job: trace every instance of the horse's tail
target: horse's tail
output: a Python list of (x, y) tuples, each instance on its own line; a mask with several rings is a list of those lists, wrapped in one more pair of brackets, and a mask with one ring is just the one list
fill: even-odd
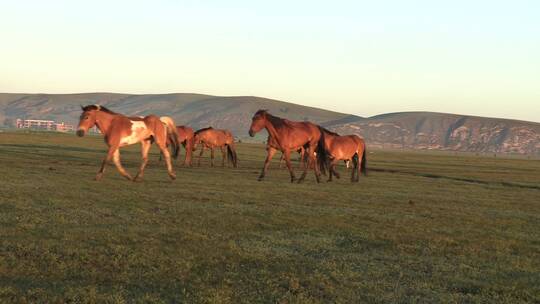
[(364, 147), (362, 155), (361, 166), (361, 171), (364, 176), (367, 176), (367, 162), (366, 153), (367, 153), (365, 144), (364, 143)]
[(177, 159), (179, 154), (180, 144), (178, 140), (178, 133), (176, 127), (176, 125), (172, 118), (167, 116), (163, 116), (159, 118), (161, 119), (160, 120), (166, 127), (167, 137), (170, 141), (172, 146), (173, 156), (176, 160)]
[(231, 160), (233, 164), (234, 168), (237, 168), (238, 164), (237, 154), (235, 150), (234, 143), (230, 144), (227, 144), (227, 152), (229, 160)]
[[(323, 128), (319, 126), (320, 136), (317, 146), (315, 151), (317, 160), (321, 173), (325, 174), (328, 166), (327, 162), (328, 156), (328, 154), (325, 147), (325, 139), (324, 132), (325, 132)], [(309, 152), (312, 153), (312, 151)], [(313, 164), (316, 165), (318, 164)]]

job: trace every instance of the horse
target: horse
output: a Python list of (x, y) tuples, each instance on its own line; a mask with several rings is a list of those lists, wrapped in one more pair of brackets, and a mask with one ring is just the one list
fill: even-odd
[(332, 176), (340, 177), (335, 168), (336, 164), (341, 160), (347, 162), (352, 159), (353, 166), (351, 176), (351, 182), (358, 182), (360, 173), (361, 171), (365, 176), (367, 173), (366, 146), (364, 140), (356, 135), (341, 136), (338, 134), (321, 127), (323, 134), (325, 150), (330, 161), (329, 168), (330, 172), (328, 182), (332, 182)]
[[(305, 149), (301, 146), (297, 151), (300, 155), (300, 167), (302, 170), (304, 165), (305, 167)], [(273, 137), (269, 135), (267, 139), (267, 149), (268, 151), (269, 147), (273, 147), (275, 149), (279, 149), (279, 148), (276, 141)], [(280, 170), (283, 166), (283, 161), (285, 160), (284, 153), (282, 153), (279, 163)]]
[(187, 126), (177, 126), (176, 128), (178, 136), (178, 142), (183, 145), (186, 151), (186, 154), (184, 160), (184, 165), (187, 166), (192, 166), (192, 155), (194, 144), (194, 132), (192, 128)]
[(320, 172), (325, 170), (326, 160), (326, 152), (324, 149), (324, 143), (320, 127), (310, 122), (299, 122), (291, 121), (269, 114), (267, 110), (258, 110), (253, 116), (251, 125), (248, 133), (252, 137), (262, 129), (266, 129), (268, 133), (275, 141), (275, 144), (267, 145), (267, 156), (261, 173), (258, 179), (260, 182), (264, 179), (270, 162), (276, 151), (279, 150), (284, 154), (285, 160), (290, 174), (291, 182), (295, 182), (295, 176), (290, 159), (290, 153), (304, 147), (307, 151), (308, 157), (308, 163), (297, 183), (302, 182), (306, 177), (308, 168), (313, 167), (317, 182), (320, 182)]
[[(174, 121), (171, 117), (165, 116), (163, 116), (159, 118), (162, 123), (167, 126), (167, 146), (171, 145), (172, 143), (173, 151), (172, 156), (176, 159), (177, 159), (179, 151), (179, 140), (176, 126), (175, 125)], [(161, 158), (161, 153), (160, 155), (160, 160)]]
[[(195, 132), (194, 137), (194, 145), (193, 150), (196, 150), (196, 145), (201, 144), (201, 150), (198, 159), (198, 166), (200, 166), (201, 158), (204, 152), (204, 149), (207, 148), (211, 150), (211, 166), (214, 167), (214, 148), (220, 147), (222, 154), (222, 167), (224, 167), (226, 158), (231, 161), (234, 167), (237, 168), (238, 162), (236, 151), (235, 152), (234, 138), (231, 132), (227, 130), (215, 129), (211, 127), (207, 127), (199, 130)], [(225, 152), (225, 147), (227, 150), (227, 155)]]
[[(80, 137), (84, 136), (90, 128), (96, 126), (105, 137), (105, 141), (109, 149), (95, 178), (97, 180), (101, 180), (107, 163), (112, 159), (116, 167), (122, 176), (131, 181), (142, 180), (148, 160), (148, 153), (152, 143), (155, 142), (165, 157), (168, 174), (173, 181), (176, 177), (171, 162), (171, 156), (166, 146), (168, 134), (175, 133), (175, 130), (171, 130), (168, 125), (162, 122), (159, 117), (152, 115), (142, 117), (128, 117), (110, 110), (105, 107), (98, 105), (90, 105), (83, 107), (81, 106), (82, 111), (76, 133)], [(135, 178), (125, 171), (120, 161), (120, 148), (125, 146), (134, 144), (140, 142), (141, 144), (142, 163)], [(176, 150), (175, 145), (172, 150)]]
[[(178, 159), (180, 147), (180, 143), (185, 148), (186, 154), (184, 160), (184, 166), (192, 166), (192, 158), (194, 134), (193, 129), (187, 126), (175, 126), (176, 132), (175, 134), (170, 134), (167, 139), (167, 148), (174, 140), (177, 144), (178, 149), (174, 151), (174, 158)], [(163, 160), (162, 159), (162, 154), (160, 153), (159, 161)]]

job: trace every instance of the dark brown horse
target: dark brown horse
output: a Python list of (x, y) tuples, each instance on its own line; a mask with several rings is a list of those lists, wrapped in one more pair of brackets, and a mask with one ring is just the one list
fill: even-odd
[[(235, 149), (234, 138), (231, 132), (227, 130), (215, 129), (211, 127), (207, 127), (199, 130), (195, 132), (194, 137), (194, 150), (196, 149), (196, 145), (201, 144), (201, 149), (198, 160), (198, 166), (200, 166), (200, 162), (205, 148), (211, 149), (211, 166), (214, 167), (214, 148), (220, 148), (222, 153), (222, 166), (224, 167), (226, 158), (231, 161), (234, 167), (237, 168), (237, 155)], [(227, 154), (225, 151), (226, 148)]]
[[(143, 178), (145, 168), (148, 161), (148, 152), (154, 140), (165, 157), (169, 177), (174, 180), (176, 177), (171, 162), (171, 157), (166, 145), (168, 134), (175, 133), (176, 130), (172, 130), (155, 115), (151, 115), (144, 117), (128, 117), (111, 111), (104, 107), (97, 105), (90, 105), (82, 107), (82, 111), (76, 134), (81, 137), (85, 135), (95, 124), (104, 136), (106, 143), (109, 147), (108, 152), (95, 178), (97, 180), (101, 179), (105, 170), (106, 164), (112, 159), (121, 175), (130, 180), (136, 181)], [(125, 171), (120, 161), (120, 148), (125, 146), (134, 144), (140, 142), (141, 144), (142, 162), (135, 178)]]
[(324, 148), (324, 144), (319, 127), (311, 122), (299, 122), (291, 121), (274, 116), (268, 113), (267, 110), (259, 110), (254, 114), (249, 132), (249, 135), (253, 137), (259, 131), (266, 129), (269, 135), (275, 140), (275, 144), (268, 145), (267, 150), (267, 155), (259, 180), (263, 180), (271, 160), (276, 151), (279, 150), (284, 154), (285, 159), (291, 178), (291, 182), (295, 182), (295, 175), (291, 164), (290, 157), (291, 151), (296, 151), (301, 148), (306, 149), (308, 157), (308, 165), (304, 167), (304, 170), (297, 182), (302, 182), (306, 177), (308, 168), (313, 167), (317, 182), (320, 182), (320, 169), (324, 170), (326, 155)]
[(330, 172), (328, 181), (332, 181), (332, 174), (339, 178), (339, 173), (336, 172), (335, 167), (340, 160), (346, 161), (352, 160), (353, 165), (351, 177), (351, 182), (358, 182), (360, 173), (361, 172), (365, 175), (367, 175), (367, 171), (366, 167), (367, 163), (366, 156), (366, 146), (363, 139), (356, 135), (341, 136), (338, 134), (323, 128), (323, 136), (325, 144), (325, 149), (330, 162), (329, 169)]

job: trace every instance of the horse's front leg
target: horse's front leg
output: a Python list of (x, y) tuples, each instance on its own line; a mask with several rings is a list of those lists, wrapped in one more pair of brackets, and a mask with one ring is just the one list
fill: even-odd
[[(306, 167), (305, 165), (301, 176), (298, 180), (298, 184), (299, 183), (303, 182), (307, 174), (308, 169), (311, 168), (312, 165), (315, 165), (315, 156), (314, 151), (315, 151), (314, 147), (311, 147), (311, 146), (307, 149), (305, 149), (305, 153), (306, 153), (308, 158)], [(318, 177), (317, 175), (317, 179), (318, 181)]]
[(184, 165), (187, 166), (192, 166), (192, 161), (193, 145), (192, 141), (188, 140), (187, 141), (185, 146), (186, 152), (186, 153), (184, 161)]
[(115, 150), (119, 148), (116, 147), (109, 147), (107, 154), (102, 162), (100, 169), (96, 175), (95, 180), (98, 181), (102, 179), (107, 163), (111, 161)]
[(336, 168), (335, 170), (337, 164), (339, 160), (338, 160), (334, 158), (331, 162), (329, 166), (329, 177), (328, 182), (331, 182), (332, 180), (332, 176), (336, 176), (339, 180), (340, 176), (338, 172), (337, 174)]
[(130, 181), (134, 179), (131, 176), (123, 167), (120, 160), (120, 151), (118, 147), (114, 152), (113, 155), (113, 160), (117, 168), (117, 169), (120, 173), (123, 176)]
[(204, 152), (205, 147), (204, 144), (201, 144), (201, 150), (199, 154), (198, 161), (198, 166), (202, 165), (201, 164), (201, 159)]
[(212, 147), (210, 148), (211, 152), (211, 167), (214, 167), (214, 148)]
[(261, 173), (258, 179), (260, 181), (262, 181), (264, 178), (270, 162), (272, 158), (276, 152), (276, 149), (269, 147), (268, 146), (267, 152), (267, 156)]
[(279, 169), (282, 169), (283, 167), (284, 158), (284, 154), (283, 152), (280, 158), (279, 165)]
[(222, 167), (225, 167), (225, 162), (227, 157), (227, 168), (228, 166), (229, 168), (229, 164), (228, 161), (230, 160), (228, 160), (226, 152), (227, 147), (226, 145), (221, 147), (220, 148), (222, 155)]
[(151, 146), (151, 142), (148, 140), (144, 140), (142, 141), (141, 142), (141, 149), (142, 163), (141, 163), (139, 171), (135, 177), (133, 181), (143, 180), (142, 179), (144, 174), (144, 170), (148, 162), (148, 154)]

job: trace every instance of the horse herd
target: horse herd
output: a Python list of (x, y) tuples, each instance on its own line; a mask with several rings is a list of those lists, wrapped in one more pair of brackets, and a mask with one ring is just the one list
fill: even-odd
[[(177, 158), (181, 145), (187, 150), (183, 165), (192, 166), (192, 153), (200, 144), (201, 148), (198, 160), (198, 165), (206, 148), (211, 150), (211, 165), (214, 166), (214, 148), (221, 148), (223, 167), (227, 158), (236, 168), (238, 164), (234, 138), (231, 132), (210, 127), (196, 131), (186, 126), (176, 126), (171, 117), (151, 115), (143, 117), (129, 117), (112, 111), (100, 105), (83, 106), (76, 134), (82, 137), (95, 125), (104, 136), (108, 151), (95, 178), (99, 181), (103, 176), (107, 163), (113, 161), (120, 174), (129, 180), (136, 181), (142, 180), (148, 160), (148, 155), (151, 144), (155, 142), (165, 160), (169, 177), (174, 180), (176, 176), (171, 159), (170, 146), (173, 157)], [(268, 133), (267, 154), (259, 180), (264, 179), (271, 160), (276, 152), (280, 151), (289, 171), (291, 182), (303, 182), (309, 169), (313, 169), (317, 182), (320, 182), (320, 175), (329, 171), (329, 182), (333, 176), (340, 178), (334, 167), (340, 160), (352, 163), (351, 181), (358, 182), (360, 173), (366, 174), (366, 149), (364, 140), (355, 135), (341, 136), (311, 122), (298, 122), (280, 118), (272, 115), (266, 110), (259, 110), (254, 114), (249, 131), (251, 137), (265, 128)], [(133, 177), (122, 167), (119, 148), (141, 142), (142, 161), (137, 174)], [(291, 162), (291, 154), (294, 150), (300, 153), (303, 172), (297, 180)], [(303, 160), (307, 158), (307, 165)]]

